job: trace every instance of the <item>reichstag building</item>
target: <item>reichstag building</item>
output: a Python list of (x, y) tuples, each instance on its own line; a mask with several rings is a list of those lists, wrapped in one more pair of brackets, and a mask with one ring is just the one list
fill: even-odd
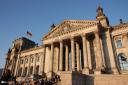
[(13, 43), (12, 47), (8, 50), (6, 60), (6, 64), (4, 69), (4, 73), (7, 73), (6, 70), (9, 70), (11, 74), (16, 80), (17, 81), (23, 82), (27, 81), (32, 82), (39, 80), (43, 80), (44, 84), (47, 80), (48, 81), (52, 83), (48, 85), (128, 85), (128, 23), (124, 23), (121, 19), (119, 24), (114, 26), (110, 26), (109, 22), (108, 17), (104, 14), (103, 9), (100, 5), (95, 12), (97, 12), (96, 19), (94, 20), (65, 20), (61, 23), (58, 25), (52, 25), (50, 30), (46, 35), (41, 38), (42, 40), (42, 45), (39, 46), (33, 41), (24, 37), (19, 38), (13, 41)]

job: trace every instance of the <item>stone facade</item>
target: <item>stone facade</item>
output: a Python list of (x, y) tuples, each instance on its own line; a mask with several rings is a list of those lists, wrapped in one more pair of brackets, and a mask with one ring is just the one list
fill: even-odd
[(96, 20), (65, 20), (60, 24), (56, 26), (52, 25), (50, 32), (43, 37), (42, 39), (43, 45), (39, 46), (38, 46), (32, 41), (25, 38), (21, 38), (14, 41), (14, 46), (10, 49), (9, 50), (7, 54), (7, 58), (5, 68), (10, 70), (13, 76), (16, 76), (18, 82), (24, 79), (25, 78), (33, 79), (33, 75), (39, 75), (43, 77), (41, 78), (47, 78), (48, 80), (52, 79), (54, 75), (59, 75), (60, 77), (60, 81), (56, 84), (59, 85), (111, 85), (109, 84), (116, 85), (127, 85), (128, 83), (127, 78), (128, 80), (128, 60), (127, 62), (128, 54), (128, 23), (119, 23), (121, 24), (115, 26), (111, 26), (109, 25), (109, 21), (105, 14), (103, 13), (103, 9), (99, 6), (97, 10), (97, 13)]

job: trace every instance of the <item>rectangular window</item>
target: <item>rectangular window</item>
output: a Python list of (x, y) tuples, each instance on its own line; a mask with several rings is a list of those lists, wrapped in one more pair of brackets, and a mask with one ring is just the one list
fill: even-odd
[(117, 48), (121, 48), (122, 46), (122, 41), (123, 40), (119, 39), (116, 41), (117, 47)]

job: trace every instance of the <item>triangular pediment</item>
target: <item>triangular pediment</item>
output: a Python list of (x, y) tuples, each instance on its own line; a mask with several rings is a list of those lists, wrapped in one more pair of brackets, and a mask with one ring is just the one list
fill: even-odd
[(94, 20), (66, 20), (64, 21), (60, 24), (54, 28), (50, 30), (50, 32), (43, 37), (43, 40), (56, 36), (58, 36), (67, 32), (76, 30), (81, 28), (85, 28), (89, 26), (96, 25), (98, 21)]

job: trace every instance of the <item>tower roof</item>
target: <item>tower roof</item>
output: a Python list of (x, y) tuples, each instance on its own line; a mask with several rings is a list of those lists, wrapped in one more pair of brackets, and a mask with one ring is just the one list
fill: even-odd
[(101, 16), (105, 16), (103, 12), (103, 8), (100, 6), (99, 5), (96, 11), (97, 11), (97, 17)]
[(103, 11), (103, 8), (99, 5), (97, 9), (97, 13), (99, 10)]

